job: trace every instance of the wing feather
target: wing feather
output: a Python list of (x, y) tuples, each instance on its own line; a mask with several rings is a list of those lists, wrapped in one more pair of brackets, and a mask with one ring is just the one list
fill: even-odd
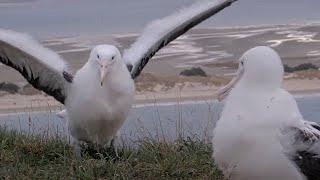
[(197, 2), (189, 7), (181, 10), (180, 11), (162, 19), (153, 22), (147, 26), (142, 34), (130, 48), (124, 52), (124, 56), (123, 57), (127, 64), (130, 68), (132, 77), (135, 78), (139, 75), (143, 68), (154, 55), (159, 50), (178, 37), (186, 32), (193, 27), (229, 6), (237, 0), (204, 0)]
[(316, 179), (320, 177), (320, 131), (318, 130), (319, 124), (313, 122), (303, 121), (304, 123), (303, 127), (298, 128), (294, 127), (295, 128), (290, 128), (294, 133), (294, 142), (293, 146), (297, 149), (296, 153), (292, 156), (292, 159), (299, 168), (304, 175), (309, 179)]
[(0, 29), (0, 62), (16, 70), (34, 87), (44, 92), (53, 97), (60, 102), (64, 103), (66, 97), (69, 84), (72, 82), (72, 76), (67, 71), (67, 66), (65, 62), (59, 55), (52, 51), (44, 47), (39, 43), (27, 35), (13, 31)]

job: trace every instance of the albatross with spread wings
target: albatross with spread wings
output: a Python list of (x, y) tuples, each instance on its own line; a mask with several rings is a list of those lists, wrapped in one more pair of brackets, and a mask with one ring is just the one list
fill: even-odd
[[(201, 22), (229, 6), (237, 0), (206, 0), (197, 2), (190, 7), (184, 9), (179, 12), (160, 20), (154, 22), (149, 25), (138, 40), (133, 44), (131, 48), (125, 51), (122, 57), (118, 49), (111, 45), (99, 45), (93, 48), (90, 54), (88, 62), (73, 76), (68, 71), (68, 67), (64, 60), (58, 55), (52, 51), (42, 46), (27, 35), (7, 30), (0, 30), (0, 61), (4, 64), (13, 68), (18, 71), (24, 76), (26, 80), (36, 88), (43, 91), (65, 105), (66, 109), (65, 114), (68, 121), (68, 126), (71, 134), (74, 139), (75, 151), (79, 153), (78, 145), (80, 141), (88, 142), (103, 145), (107, 144), (115, 135), (123, 123), (127, 116), (134, 99), (134, 84), (133, 79), (139, 75), (143, 68), (156, 52), (187, 31)], [(126, 64), (130, 68), (131, 74), (128, 70)]]

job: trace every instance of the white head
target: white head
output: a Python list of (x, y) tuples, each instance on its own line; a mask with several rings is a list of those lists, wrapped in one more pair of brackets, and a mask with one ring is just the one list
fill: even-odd
[(103, 84), (103, 82), (106, 76), (117, 66), (123, 62), (121, 62), (122, 60), (121, 55), (119, 51), (115, 46), (109, 45), (99, 45), (95, 47), (94, 47), (91, 52), (90, 55), (89, 62), (98, 69), (99, 69), (100, 73), (101, 81), (101, 87)]
[(260, 89), (269, 90), (276, 89), (281, 87), (284, 71), (281, 59), (277, 53), (272, 49), (268, 47), (264, 46), (259, 46), (249, 50), (240, 58), (239, 62), (239, 66), (238, 70), (237, 75), (232, 81), (218, 92), (218, 99), (222, 100), (229, 94), (232, 89), (236, 84), (240, 84), (245, 87), (250, 88), (256, 88)]

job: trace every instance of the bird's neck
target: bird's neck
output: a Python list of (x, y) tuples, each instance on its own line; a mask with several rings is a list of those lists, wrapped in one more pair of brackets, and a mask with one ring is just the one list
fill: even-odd
[(103, 84), (101, 87), (100, 74), (98, 68), (90, 65), (88, 62), (86, 65), (77, 72), (73, 85), (74, 97), (76, 98), (80, 96), (83, 100), (83, 101), (93, 103), (103, 102), (103, 104), (115, 105), (124, 104), (131, 104), (132, 100), (134, 96), (134, 85), (133, 81), (130, 76), (130, 74), (126, 68), (126, 66), (114, 67), (114, 70), (110, 71), (107, 75)]

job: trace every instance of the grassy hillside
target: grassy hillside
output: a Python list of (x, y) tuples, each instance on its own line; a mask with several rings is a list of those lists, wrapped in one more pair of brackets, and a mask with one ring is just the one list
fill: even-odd
[(200, 141), (191, 139), (179, 140), (173, 143), (146, 141), (136, 142), (139, 144), (137, 149), (123, 148), (118, 150), (118, 158), (112, 150), (106, 150), (100, 154), (87, 151), (83, 152), (83, 158), (77, 158), (75, 157), (70, 146), (65, 141), (54, 139), (49, 140), (38, 137), (22, 135), (17, 133), (0, 130), (0, 179), (97, 179), (221, 179), (221, 173), (217, 170), (211, 157), (212, 153), (212, 149), (210, 145), (205, 144)]

